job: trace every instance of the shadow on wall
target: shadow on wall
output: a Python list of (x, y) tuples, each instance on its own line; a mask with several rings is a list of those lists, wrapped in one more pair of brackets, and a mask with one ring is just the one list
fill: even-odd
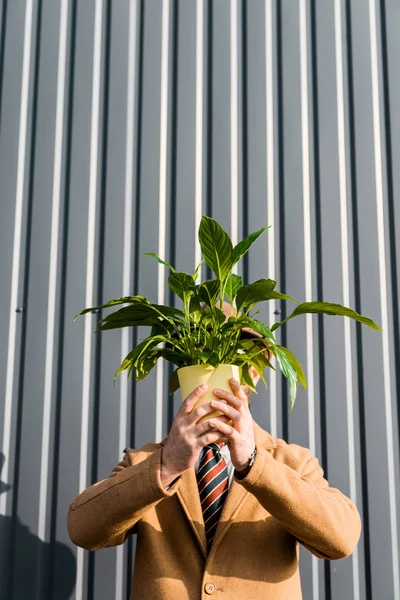
[[(76, 571), (76, 562), (74, 554), (68, 546), (59, 542), (53, 544), (44, 542), (35, 535), (16, 517), (6, 517), (0, 514), (0, 600), (65, 600), (69, 600), (75, 587)], [(38, 564), (44, 565), (44, 572), (40, 574), (46, 588), (39, 591), (40, 580), (37, 567)], [(6, 493), (12, 487), (0, 479), (0, 494)], [(5, 459), (4, 454), (0, 452), (0, 476)]]

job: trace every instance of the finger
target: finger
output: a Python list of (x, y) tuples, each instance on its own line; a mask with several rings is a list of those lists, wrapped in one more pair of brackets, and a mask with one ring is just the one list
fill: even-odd
[(219, 410), (229, 417), (234, 423), (238, 423), (242, 420), (242, 416), (240, 412), (235, 408), (231, 407), (227, 402), (223, 401), (216, 400), (212, 400), (210, 404), (215, 410), (215, 408)]
[(216, 419), (210, 419), (208, 422), (210, 426), (214, 429), (218, 431), (230, 440), (232, 440), (239, 435), (237, 431), (231, 426)]
[(204, 396), (208, 389), (208, 385), (204, 384), (199, 386), (192, 392), (187, 397), (183, 402), (181, 408), (179, 412), (185, 415), (190, 414), (194, 406), (200, 398)]
[[(202, 423), (197, 423), (191, 430), (191, 434), (195, 436), (196, 438), (201, 436), (208, 432), (213, 428), (210, 424), (210, 419), (208, 419), (201, 422)], [(214, 421), (220, 421), (224, 423), (228, 423), (231, 420), (227, 417), (222, 415), (217, 417), (213, 417)]]
[(223, 441), (227, 441), (226, 436), (224, 437), (219, 431), (215, 430), (209, 430), (209, 431), (203, 434), (203, 436), (199, 437), (197, 440), (199, 447), (202, 448), (207, 445), (214, 443), (218, 443)]
[(229, 381), (230, 386), (235, 395), (243, 401), (247, 402), (248, 404), (248, 399), (245, 392), (240, 384), (236, 379), (232, 378)]
[(215, 390), (214, 388), (214, 395), (219, 399), (227, 400), (226, 401), (227, 403), (231, 405), (238, 410), (240, 410), (244, 405), (244, 401), (240, 399), (236, 396), (230, 392), (216, 388)]
[(213, 407), (211, 406), (210, 402), (199, 406), (198, 407), (193, 409), (191, 413), (187, 417), (188, 422), (192, 424), (196, 423), (202, 418), (214, 411)]

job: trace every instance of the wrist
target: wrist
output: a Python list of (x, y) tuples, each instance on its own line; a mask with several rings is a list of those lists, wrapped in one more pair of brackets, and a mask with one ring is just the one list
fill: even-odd
[(169, 487), (182, 473), (182, 471), (178, 471), (174, 469), (169, 468), (167, 464), (165, 464), (163, 455), (164, 453), (162, 449), (161, 455), (160, 472), (160, 476), (161, 482), (164, 488)]
[(235, 476), (239, 479), (244, 479), (250, 471), (252, 467), (255, 460), (256, 454), (256, 449), (255, 447), (252, 453), (249, 457), (244, 467), (239, 469), (235, 468)]

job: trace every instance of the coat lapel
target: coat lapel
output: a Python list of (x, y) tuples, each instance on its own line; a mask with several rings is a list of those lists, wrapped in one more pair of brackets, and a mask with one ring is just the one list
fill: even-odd
[[(203, 515), (200, 502), (195, 471), (194, 467), (184, 472), (181, 476), (181, 481), (177, 491), (177, 495), (204, 556), (206, 559), (208, 554)], [(235, 518), (237, 513), (250, 494), (244, 487), (233, 478), (229, 491), (222, 510), (215, 534), (212, 546), (212, 551), (214, 551), (229, 528)], [(266, 448), (272, 448), (276, 446), (275, 440), (269, 434), (253, 421), (255, 439), (256, 445), (261, 445)], [(160, 445), (164, 444), (167, 438), (164, 438)]]
[[(229, 491), (221, 512), (221, 515), (216, 530), (211, 549), (213, 551), (215, 550), (226, 533), (236, 516), (238, 512), (249, 496), (250, 493), (239, 483), (233, 477)], [(276, 444), (270, 434), (264, 430), (254, 422), (253, 423), (254, 433), (256, 445), (261, 445), (266, 448), (275, 446)]]
[[(181, 476), (181, 480), (177, 491), (177, 495), (198, 543), (205, 559), (206, 559), (208, 552), (203, 516), (198, 489), (196, 475), (194, 467), (185, 471)], [(160, 445), (164, 445), (167, 439), (167, 437), (160, 442)]]
[(249, 492), (240, 484), (236, 482), (234, 478), (233, 478), (224, 504), (221, 513), (216, 529), (211, 548), (215, 549), (233, 521), (238, 511), (245, 500)]
[(204, 522), (198, 489), (195, 471), (194, 467), (184, 472), (181, 477), (181, 481), (177, 493), (178, 498), (184, 510), (205, 558), (207, 557), (207, 545)]

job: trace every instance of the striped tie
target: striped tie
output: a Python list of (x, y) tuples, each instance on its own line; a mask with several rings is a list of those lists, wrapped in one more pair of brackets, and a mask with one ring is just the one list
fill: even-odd
[(199, 490), (208, 547), (210, 549), (222, 508), (228, 492), (228, 471), (225, 459), (220, 453), (220, 449), (224, 444), (223, 442), (218, 444), (214, 443), (208, 445), (203, 448), (203, 454), (201, 458), (196, 476)]

